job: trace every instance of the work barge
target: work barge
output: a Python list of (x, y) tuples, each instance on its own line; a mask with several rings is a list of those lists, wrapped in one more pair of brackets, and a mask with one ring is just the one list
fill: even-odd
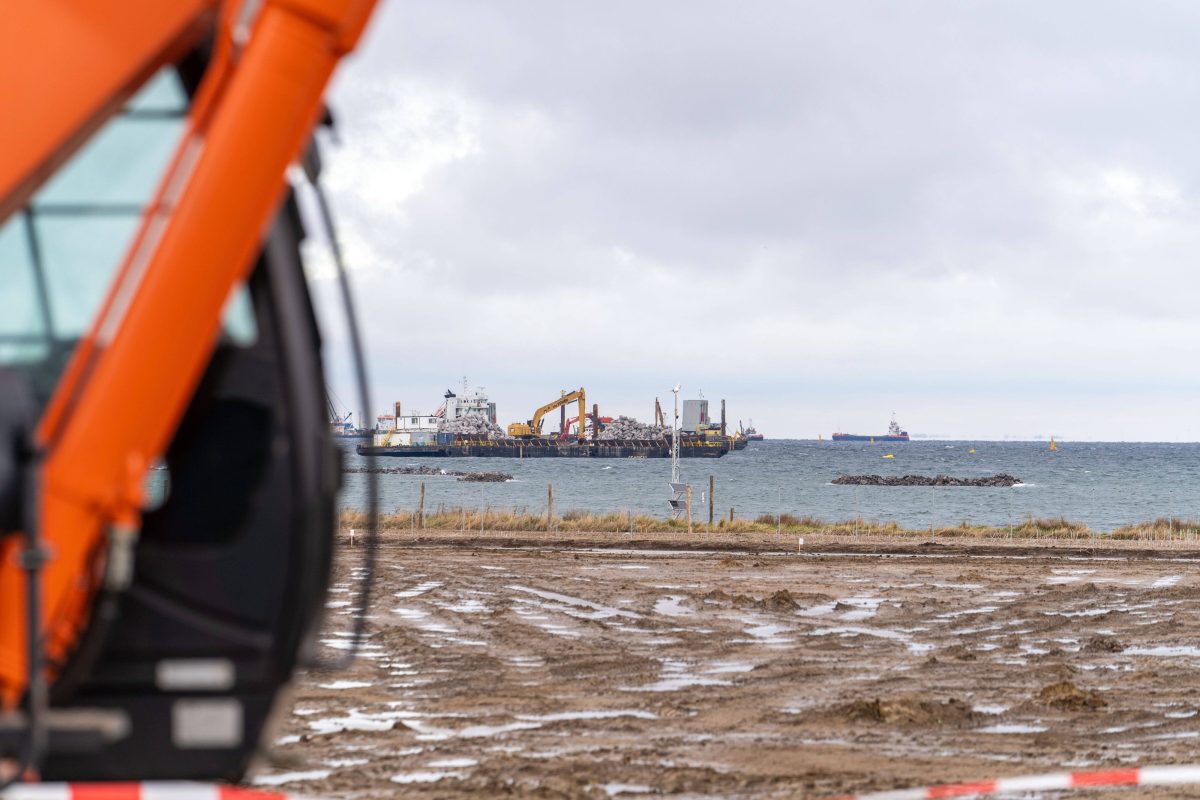
[[(588, 458), (671, 458), (671, 437), (649, 440), (618, 440), (606, 439), (582, 441), (544, 438), (522, 439), (511, 438), (491, 439), (484, 436), (460, 436), (449, 441), (423, 445), (391, 446), (357, 445), (359, 455), (414, 457), (550, 458), (557, 457)], [(737, 448), (733, 437), (711, 437), (685, 434), (680, 436), (679, 454), (681, 458), (718, 458)]]

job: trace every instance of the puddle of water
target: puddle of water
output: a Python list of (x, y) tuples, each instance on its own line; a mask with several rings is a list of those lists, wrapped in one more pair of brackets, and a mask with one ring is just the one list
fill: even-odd
[(835, 602), (829, 602), (815, 605), (797, 612), (799, 616), (809, 617), (822, 616), (833, 612), (835, 607)]
[(473, 614), (480, 613), (488, 613), (492, 610), (481, 601), (474, 599), (467, 599), (457, 603), (441, 605), (439, 607), (452, 612)]
[(428, 767), (439, 769), (445, 769), (464, 768), (474, 766), (478, 764), (477, 760), (472, 758), (463, 757), (459, 758), (450, 758), (435, 760), (428, 763)]
[(618, 569), (627, 570), (647, 570), (651, 568), (647, 565), (622, 565), (618, 567)]
[(251, 781), (252, 785), (267, 786), (276, 786), (293, 782), (313, 780), (320, 780), (326, 778), (331, 774), (331, 770), (322, 770), (300, 771), (256, 776)]
[(1049, 729), (1044, 726), (1025, 724), (998, 724), (977, 729), (977, 733), (1002, 734), (1039, 733)]
[(783, 637), (780, 634), (792, 632), (787, 626), (775, 623), (758, 625), (745, 629), (745, 633), (767, 644), (786, 644), (791, 643), (793, 639)]
[(334, 690), (342, 690), (362, 688), (366, 688), (372, 686), (372, 682), (345, 680), (340, 680), (325, 684), (318, 684), (319, 688)]
[(669, 692), (695, 686), (731, 686), (731, 681), (700, 676), (690, 672), (689, 667), (685, 662), (670, 660), (665, 660), (663, 664), (660, 678), (657, 682), (642, 686), (627, 686), (617, 687), (622, 691), (645, 692)]
[[(380, 659), (386, 657), (386, 653), (382, 645), (363, 643), (358, 646), (357, 652), (360, 657), (367, 659)], [(345, 639), (323, 639), (321, 644), (332, 649), (346, 651), (350, 651), (355, 649), (355, 644), (353, 640)]]
[(545, 624), (539, 626), (543, 631), (551, 635), (559, 636), (569, 638), (578, 638), (582, 636), (581, 632), (568, 626), (553, 624)]
[(1192, 646), (1159, 646), (1155, 647), (1141, 647), (1127, 648), (1124, 652), (1125, 655), (1137, 655), (1167, 657), (1200, 657), (1200, 647)]
[(519, 655), (508, 657), (506, 660), (514, 666), (520, 669), (533, 669), (542, 667), (545, 664), (544, 659), (536, 656), (526, 656)]
[(972, 707), (974, 712), (992, 715), (997, 715), (1002, 714), (1009, 709), (1009, 706), (1001, 705), (976, 705)]
[(542, 727), (542, 723), (531, 721), (520, 721), (499, 725), (473, 725), (458, 729), (440, 728), (415, 720), (401, 720), (401, 724), (417, 733), (415, 738), (422, 741), (440, 741), (455, 738), (484, 738), (516, 731), (536, 729)]
[(323, 762), (327, 767), (340, 768), (365, 765), (371, 762), (369, 759), (361, 758), (345, 758), (341, 759), (330, 759)]
[(285, 746), (299, 742), (301, 737), (298, 735), (286, 735), (276, 739), (274, 742), (274, 746)]
[(515, 585), (507, 589), (540, 597), (544, 600), (548, 600), (577, 608), (590, 608), (594, 614), (587, 615), (587, 619), (606, 619), (612, 616), (625, 616), (630, 619), (641, 619), (641, 615), (622, 609), (609, 606), (601, 606), (601, 604), (568, 595), (561, 595), (554, 591), (547, 591), (540, 589), (532, 589)]
[(356, 709), (351, 709), (346, 716), (325, 718), (314, 720), (308, 723), (308, 727), (318, 734), (329, 734), (352, 730), (357, 731), (371, 731), (378, 732), (391, 730), (395, 723), (395, 717), (391, 714), (366, 715), (361, 713)]
[(428, 616), (428, 612), (422, 610), (403, 607), (398, 607), (391, 610), (395, 614), (406, 620), (417, 620)]
[(395, 593), (394, 596), (400, 598), (410, 598), (419, 596), (443, 585), (440, 581), (430, 581), (419, 584), (411, 589)]
[(1200, 738), (1200, 731), (1185, 731), (1181, 732), (1155, 735), (1146, 738), (1153, 740), (1186, 739)]
[(755, 665), (747, 662), (727, 661), (714, 661), (703, 671), (707, 674), (742, 673), (752, 671)]
[(1197, 715), (1197, 711), (1193, 710), (1189, 711), (1178, 711), (1168, 712), (1164, 715), (1168, 718), (1177, 719), (1189, 718)]
[(689, 609), (685, 608), (681, 605), (686, 598), (682, 596), (674, 595), (669, 595), (659, 598), (656, 602), (654, 608), (654, 613), (665, 616), (672, 617), (692, 616), (695, 613)]
[(391, 781), (399, 784), (430, 783), (436, 782), (448, 777), (453, 777), (458, 778), (463, 777), (461, 773), (428, 770), (430, 771), (419, 771), (395, 774), (390, 779)]
[(1160, 578), (1156, 580), (1151, 584), (1151, 588), (1167, 588), (1175, 586), (1181, 581), (1182, 577), (1181, 575), (1172, 575)]
[(840, 617), (843, 621), (856, 621), (865, 619), (875, 616), (880, 605), (884, 602), (884, 598), (861, 596), (838, 599), (838, 604), (853, 606), (852, 610), (845, 611)]
[(649, 793), (653, 791), (652, 787), (640, 784), (614, 783), (609, 783), (602, 786), (609, 797), (614, 797), (623, 794), (642, 794)]

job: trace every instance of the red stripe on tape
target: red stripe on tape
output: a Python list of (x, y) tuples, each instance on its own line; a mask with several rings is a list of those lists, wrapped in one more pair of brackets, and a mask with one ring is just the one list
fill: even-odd
[(975, 783), (946, 784), (928, 787), (925, 794), (929, 798), (948, 798), (969, 796), (990, 793), (995, 791), (997, 782), (993, 780)]
[(91, 783), (87, 784), (70, 784), (72, 800), (141, 800), (141, 785), (137, 783)]
[(1140, 781), (1140, 769), (1129, 769), (1127, 770), (1120, 770), (1093, 772), (1071, 773), (1071, 783), (1072, 787), (1083, 786), (1125, 786), (1138, 785)]
[(233, 787), (221, 786), (219, 796), (220, 800), (288, 800), (288, 796), (280, 793)]

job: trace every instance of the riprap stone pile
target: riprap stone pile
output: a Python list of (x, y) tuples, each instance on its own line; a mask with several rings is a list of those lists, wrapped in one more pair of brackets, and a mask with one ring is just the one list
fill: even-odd
[(598, 436), (600, 440), (660, 440), (665, 438), (669, 432), (668, 428), (642, 423), (632, 417), (620, 416), (612, 422), (607, 424)]
[(444, 419), (439, 422), (438, 429), (439, 433), (450, 433), (458, 435), (479, 436), (485, 436), (490, 439), (501, 439), (506, 438), (505, 432), (497, 425), (480, 414), (468, 413), (454, 420)]

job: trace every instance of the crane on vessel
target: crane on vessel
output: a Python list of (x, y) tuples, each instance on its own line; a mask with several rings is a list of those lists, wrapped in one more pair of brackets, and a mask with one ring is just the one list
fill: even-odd
[[(542, 422), (545, 415), (559, 408), (570, 404), (574, 402), (578, 402), (578, 420), (587, 417), (586, 406), (586, 392), (582, 386), (579, 390), (564, 394), (559, 398), (537, 409), (527, 422), (509, 424), (507, 431), (508, 435), (515, 438), (532, 439), (540, 436), (542, 431)], [(580, 441), (584, 440), (584, 432), (581, 425), (578, 435)]]

